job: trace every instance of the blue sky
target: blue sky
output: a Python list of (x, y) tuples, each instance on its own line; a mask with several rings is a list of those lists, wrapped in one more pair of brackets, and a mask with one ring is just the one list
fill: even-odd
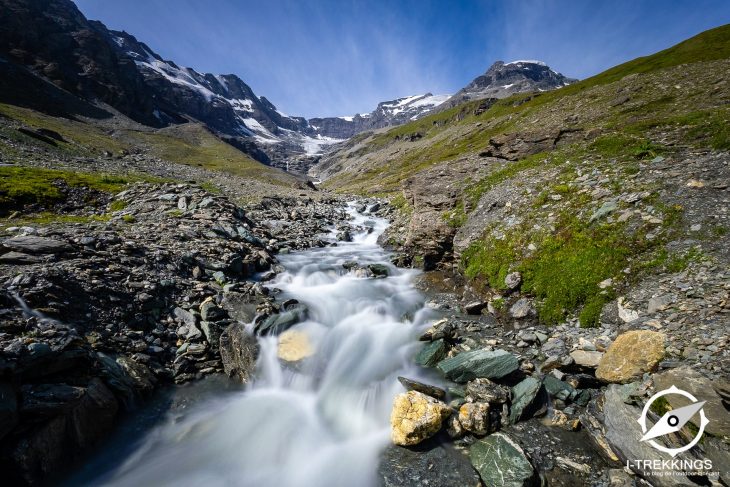
[(730, 0), (509, 0), (453, 1), (417, 0), (251, 0), (74, 0), (86, 17), (102, 21), (110, 28), (131, 33), (167, 59), (202, 72), (238, 74), (259, 96), (264, 95), (284, 113), (309, 117), (370, 112), (378, 102), (417, 93), (454, 93), (488, 68), (496, 60), (539, 59), (567, 76), (585, 78), (624, 61), (663, 49), (704, 30), (730, 22)]

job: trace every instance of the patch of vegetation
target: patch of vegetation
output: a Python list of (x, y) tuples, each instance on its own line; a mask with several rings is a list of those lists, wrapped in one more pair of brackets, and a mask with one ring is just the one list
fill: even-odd
[(122, 220), (127, 223), (131, 223), (129, 224), (136, 222), (136, 218), (132, 215), (130, 214), (126, 214), (122, 216)]
[(35, 214), (28, 215), (17, 219), (10, 220), (13, 226), (28, 225), (68, 224), (77, 223), (82, 224), (96, 222), (105, 222), (111, 219), (111, 214), (95, 215), (83, 215), (61, 214), (50, 212), (42, 212)]
[(636, 137), (622, 133), (614, 133), (599, 137), (589, 145), (589, 149), (602, 157), (609, 158), (632, 157), (636, 159), (642, 159), (653, 158), (665, 151), (661, 146), (646, 139)]
[(222, 190), (217, 186), (211, 182), (207, 181), (200, 184), (200, 187), (204, 190), (212, 194), (218, 195), (222, 194)]
[(650, 410), (656, 414), (661, 417), (669, 411), (673, 409), (669, 403), (669, 401), (663, 396), (658, 397), (650, 406)]
[(413, 212), (413, 208), (402, 193), (397, 194), (397, 195), (390, 199), (390, 205), (397, 209), (401, 215), (411, 215)]
[(22, 167), (5, 166), (0, 168), (0, 212), (4, 213), (21, 208), (27, 205), (40, 204), (44, 205), (57, 203), (63, 199), (62, 185), (74, 187), (83, 187), (109, 193), (119, 192), (131, 180), (124, 177), (100, 174), (80, 173), (67, 171)]
[(109, 207), (112, 212), (120, 211), (124, 209), (128, 206), (128, 202), (120, 199), (121, 200), (116, 200), (111, 202)]

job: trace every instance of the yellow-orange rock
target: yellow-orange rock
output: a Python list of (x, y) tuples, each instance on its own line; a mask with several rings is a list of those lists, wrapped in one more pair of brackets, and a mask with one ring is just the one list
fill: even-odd
[(391, 417), (391, 438), (394, 444), (404, 446), (415, 445), (437, 433), (441, 428), (442, 424), (451, 414), (452, 410), (444, 403), (436, 399), (416, 391), (408, 391), (408, 392), (397, 395), (394, 401)]
[(596, 373), (596, 377), (606, 382), (615, 383), (626, 383), (641, 377), (643, 373), (654, 371), (665, 354), (664, 342), (666, 337), (661, 333), (652, 331), (636, 330), (624, 333), (618, 337), (610, 346), (600, 361)]

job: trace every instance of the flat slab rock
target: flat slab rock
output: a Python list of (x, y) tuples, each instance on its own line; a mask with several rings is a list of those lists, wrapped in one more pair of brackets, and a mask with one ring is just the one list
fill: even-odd
[(469, 454), (472, 464), (479, 473), (485, 485), (492, 487), (502, 486), (509, 487), (523, 487), (539, 485), (538, 476), (528, 457), (518, 443), (505, 433), (497, 432), (477, 441), (470, 447)]
[(459, 382), (464, 383), (479, 378), (498, 379), (506, 376), (516, 371), (519, 367), (519, 363), (517, 357), (510, 353), (504, 350), (499, 350), (491, 351), (483, 349), (479, 349), (460, 353), (454, 357), (443, 360), (436, 367), (443, 372), (446, 378), (455, 382)]
[(7, 248), (19, 252), (30, 254), (51, 254), (60, 253), (72, 250), (72, 246), (65, 242), (50, 238), (35, 236), (17, 236), (6, 240), (1, 244)]
[(441, 445), (429, 445), (424, 447), (407, 448), (395, 446), (390, 446), (383, 452), (378, 470), (379, 481), (382, 487), (420, 487), (424, 486), (435, 487), (475, 487), (480, 485), (480, 478), (465, 455), (451, 448)]

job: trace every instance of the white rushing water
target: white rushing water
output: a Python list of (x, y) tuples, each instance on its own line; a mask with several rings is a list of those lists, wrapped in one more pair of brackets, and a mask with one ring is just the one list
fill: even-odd
[[(309, 320), (292, 328), (307, 334), (317, 352), (296, 370), (282, 365), (277, 358), (277, 337), (262, 337), (256, 380), (243, 392), (203, 404), (178, 421), (171, 420), (151, 432), (138, 450), (103, 483), (118, 486), (317, 486), (369, 486), (377, 483), (376, 474), (379, 454), (389, 441), (389, 416), (393, 398), (402, 388), (397, 380), (397, 375), (418, 376), (411, 359), (417, 345), (418, 331), (434, 316), (423, 306), (424, 298), (411, 284), (417, 271), (398, 269), (389, 263), (389, 256), (375, 241), (388, 224), (384, 220), (357, 214), (351, 205), (349, 209), (356, 225), (369, 224), (375, 231), (353, 234), (353, 242), (281, 256), (280, 260), (287, 269), (271, 285), (282, 290), (281, 299), (294, 298), (310, 307)], [(383, 263), (389, 267), (390, 276), (383, 279), (358, 278), (341, 267), (345, 261), (356, 261), (360, 264)]]

